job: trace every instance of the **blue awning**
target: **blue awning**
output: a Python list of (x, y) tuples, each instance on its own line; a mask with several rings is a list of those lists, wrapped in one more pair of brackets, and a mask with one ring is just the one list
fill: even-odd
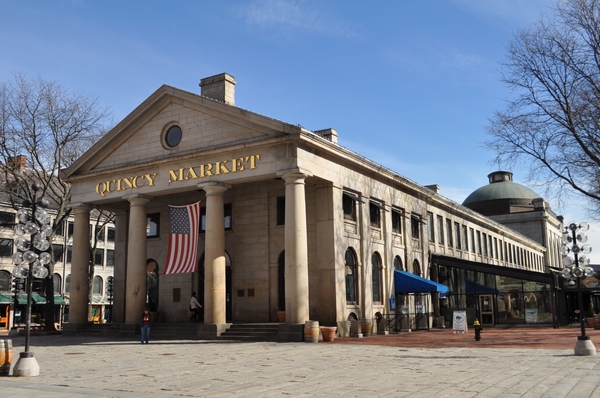
[(394, 275), (395, 289), (396, 293), (417, 293), (436, 292), (445, 293), (449, 292), (449, 288), (445, 285), (421, 277), (405, 271), (395, 270)]

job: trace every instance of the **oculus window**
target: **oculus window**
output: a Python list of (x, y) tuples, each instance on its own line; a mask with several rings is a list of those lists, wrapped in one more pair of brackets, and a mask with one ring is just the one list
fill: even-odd
[(169, 148), (173, 148), (178, 146), (181, 141), (182, 137), (182, 131), (180, 127), (176, 125), (170, 127), (169, 128), (166, 132), (164, 137), (164, 141), (165, 145)]

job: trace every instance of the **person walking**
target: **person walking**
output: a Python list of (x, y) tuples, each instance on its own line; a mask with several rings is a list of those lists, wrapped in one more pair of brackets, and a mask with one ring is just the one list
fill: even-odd
[(191, 310), (193, 314), (189, 319), (196, 323), (199, 318), (199, 314), (201, 309), (202, 309), (202, 305), (198, 301), (196, 292), (193, 292), (191, 297), (190, 304), (190, 310)]
[(149, 312), (148, 310), (145, 310), (142, 315), (141, 332), (141, 342), (143, 345), (144, 341), (147, 345), (149, 342), (149, 338), (151, 325), (151, 321), (150, 317)]

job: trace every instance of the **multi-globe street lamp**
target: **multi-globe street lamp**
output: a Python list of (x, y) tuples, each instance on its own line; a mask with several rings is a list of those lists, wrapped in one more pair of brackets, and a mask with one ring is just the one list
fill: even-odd
[(49, 205), (49, 201), (42, 196), (38, 196), (38, 191), (42, 188), (35, 182), (31, 187), (33, 192), (33, 201), (23, 200), (22, 208), (18, 210), (16, 215), (19, 222), (15, 227), (16, 240), (15, 245), (18, 250), (13, 256), (13, 261), (15, 265), (13, 272), (13, 277), (26, 280), (27, 303), (26, 308), (26, 324), (25, 347), (24, 351), (20, 353), (19, 358), (13, 369), (13, 376), (39, 376), (39, 366), (29, 345), (31, 324), (32, 294), (33, 278), (43, 279), (48, 276), (48, 269), (44, 266), (51, 262), (51, 255), (47, 251), (50, 247), (49, 239), (52, 234), (52, 229), (50, 225), (50, 214), (46, 209)]
[[(594, 275), (595, 271), (589, 265), (590, 260), (586, 255), (590, 253), (592, 249), (590, 245), (585, 243), (588, 238), (584, 232), (589, 230), (589, 224), (584, 222), (579, 224), (572, 222), (564, 227), (563, 234), (563, 263), (564, 267), (562, 274), (565, 279), (576, 279), (579, 311), (579, 317), (581, 334), (578, 338), (575, 348), (575, 355), (586, 356), (596, 355), (596, 349), (591, 341), (589, 336), (586, 336), (581, 285), (581, 279), (585, 277), (590, 277)], [(574, 255), (571, 258), (570, 254)]]

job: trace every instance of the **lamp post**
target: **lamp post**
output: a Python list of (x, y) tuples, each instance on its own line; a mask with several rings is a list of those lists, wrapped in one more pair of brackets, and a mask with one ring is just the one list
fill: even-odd
[[(589, 239), (584, 232), (589, 230), (589, 224), (584, 222), (579, 224), (572, 222), (564, 227), (563, 236), (563, 262), (564, 268), (562, 273), (564, 278), (568, 279), (572, 278), (576, 279), (580, 322), (581, 334), (578, 338), (574, 351), (575, 355), (586, 356), (591, 356), (596, 355), (596, 349), (585, 331), (585, 321), (583, 311), (583, 303), (581, 285), (581, 279), (585, 277), (590, 277), (594, 275), (594, 269), (588, 266), (590, 259), (585, 255), (590, 253), (592, 249), (590, 245), (584, 243)], [(573, 257), (569, 256), (572, 252)]]
[[(51, 245), (47, 238), (53, 233), (50, 224), (50, 215), (44, 208), (49, 207), (49, 201), (42, 196), (38, 197), (39, 185), (35, 182), (31, 187), (33, 191), (33, 202), (24, 199), (22, 208), (16, 212), (19, 223), (15, 226), (16, 239), (15, 244), (18, 250), (13, 256), (14, 267), (13, 275), (18, 278), (26, 279), (27, 302), (26, 309), (26, 324), (25, 347), (24, 351), (20, 353), (19, 358), (13, 369), (13, 376), (39, 376), (39, 366), (33, 354), (29, 349), (31, 321), (32, 295), (33, 278), (43, 279), (48, 276), (48, 271), (45, 265), (51, 262), (51, 255), (47, 251)], [(26, 239), (28, 234), (31, 239)]]

